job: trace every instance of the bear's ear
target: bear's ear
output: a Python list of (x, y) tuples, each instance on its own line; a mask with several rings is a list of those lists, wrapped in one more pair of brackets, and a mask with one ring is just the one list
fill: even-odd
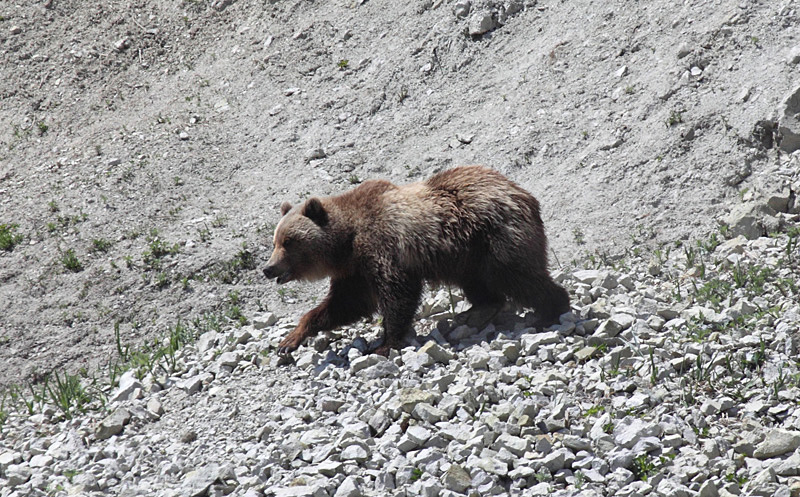
[(280, 206), (281, 215), (284, 216), (291, 210), (292, 206), (289, 202), (285, 201)]
[(303, 214), (310, 219), (316, 224), (320, 226), (325, 226), (328, 221), (328, 215), (320, 200), (313, 196), (312, 198), (308, 199), (303, 210)]

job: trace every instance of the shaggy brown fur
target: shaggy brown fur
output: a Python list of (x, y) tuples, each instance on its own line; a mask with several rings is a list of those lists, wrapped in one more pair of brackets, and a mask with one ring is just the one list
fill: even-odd
[(460, 286), (473, 307), (501, 307), (507, 298), (522, 306), (534, 308), (541, 323), (550, 323), (569, 310), (568, 293), (551, 279), (547, 269), (547, 243), (538, 202), (533, 196), (497, 172), (480, 166), (466, 166), (444, 171), (421, 183), (398, 186), (382, 180), (366, 181), (356, 188), (339, 196), (312, 198), (294, 207), (285, 202), (281, 207), (282, 217), (275, 231), (273, 253), (264, 271), (267, 278), (276, 278), (279, 284), (294, 280), (314, 280), (331, 277), (330, 291), (322, 303), (302, 317), (298, 325), (280, 344), (279, 353), (287, 353), (297, 349), (306, 337), (354, 322), (377, 311), (383, 315), (385, 342), (381, 353), (398, 346), (403, 336), (410, 331), (425, 282)]

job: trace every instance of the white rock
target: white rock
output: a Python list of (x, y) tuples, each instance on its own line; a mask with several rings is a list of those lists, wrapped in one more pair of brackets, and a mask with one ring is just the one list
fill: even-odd
[(446, 488), (457, 493), (463, 493), (471, 486), (472, 482), (469, 473), (461, 466), (457, 464), (451, 464), (447, 471), (442, 475), (442, 480)]
[(632, 448), (642, 437), (658, 437), (661, 433), (661, 429), (659, 425), (654, 423), (649, 423), (638, 418), (627, 416), (620, 421), (615, 427), (613, 435), (616, 443), (626, 448)]
[(334, 497), (362, 497), (362, 492), (360, 486), (355, 476), (347, 476), (344, 480), (338, 487), (335, 492)]
[(456, 356), (452, 352), (442, 347), (433, 341), (428, 341), (419, 349), (419, 353), (428, 355), (436, 363), (441, 363), (446, 364)]
[(773, 429), (768, 432), (765, 439), (755, 449), (753, 456), (758, 459), (766, 459), (776, 457), (791, 452), (800, 447), (800, 432), (781, 429)]
[(141, 389), (142, 385), (135, 376), (135, 370), (128, 370), (120, 376), (119, 386), (109, 400), (112, 402), (128, 400), (135, 389)]
[(130, 421), (131, 415), (129, 411), (121, 408), (116, 410), (116, 411), (107, 417), (100, 423), (95, 431), (95, 435), (98, 440), (104, 440), (120, 433), (125, 425)]
[(471, 36), (479, 36), (493, 30), (497, 25), (497, 24), (491, 12), (487, 11), (481, 11), (473, 14), (470, 18), (468, 31)]

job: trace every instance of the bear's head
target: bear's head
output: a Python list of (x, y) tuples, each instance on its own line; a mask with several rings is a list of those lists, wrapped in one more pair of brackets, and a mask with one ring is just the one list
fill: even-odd
[(286, 201), (281, 206), (282, 217), (274, 231), (274, 250), (263, 272), (268, 279), (277, 278), (277, 283), (281, 284), (294, 280), (314, 281), (330, 275), (330, 266), (328, 259), (331, 252), (328, 213), (319, 198), (311, 198), (304, 203), (293, 207)]

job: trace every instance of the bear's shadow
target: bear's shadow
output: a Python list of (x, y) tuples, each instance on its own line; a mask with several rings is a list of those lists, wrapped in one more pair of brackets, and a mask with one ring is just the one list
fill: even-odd
[[(448, 347), (456, 353), (484, 342), (490, 343), (499, 338), (510, 340), (516, 340), (523, 334), (532, 332), (532, 327), (541, 332), (541, 327), (536, 327), (536, 316), (530, 312), (520, 315), (515, 312), (501, 311), (479, 329), (458, 322), (459, 315), (435, 320), (427, 319), (415, 324), (415, 330), (421, 328), (424, 333), (406, 337), (403, 341), (402, 348), (399, 352), (401, 356), (406, 348), (413, 347), (416, 352), (430, 340), (444, 347)], [(331, 365), (338, 368), (349, 368), (351, 363), (351, 350), (358, 350), (358, 357), (372, 354), (384, 344), (383, 334), (370, 340), (362, 336), (356, 336), (347, 344), (348, 338), (340, 334), (338, 338), (328, 344), (326, 356), (314, 367), (315, 373), (319, 373)], [(338, 348), (336, 344), (343, 344)]]

